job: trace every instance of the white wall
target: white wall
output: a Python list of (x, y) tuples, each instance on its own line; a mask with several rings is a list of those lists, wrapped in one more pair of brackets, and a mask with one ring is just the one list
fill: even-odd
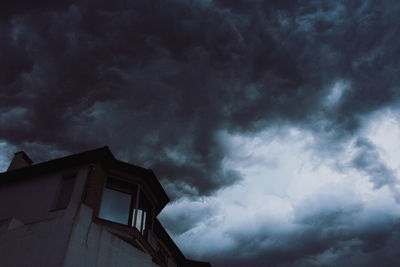
[(64, 261), (65, 254), (69, 243), (71, 233), (77, 210), (80, 204), (83, 190), (88, 172), (88, 166), (83, 166), (79, 170), (70, 202), (67, 208), (59, 211), (49, 212), (55, 196), (57, 188), (62, 176), (62, 172), (39, 177), (25, 179), (19, 182), (10, 184), (3, 185), (0, 189), (0, 267), (61, 267)]
[[(2, 220), (13, 217), (25, 224), (29, 224), (57, 217), (67, 210), (49, 212), (53, 207), (59, 185), (63, 174), (66, 170), (63, 171), (30, 178), (20, 179), (20, 181), (2, 184), (0, 188), (0, 220)], [(82, 192), (87, 176), (88, 166), (82, 166), (82, 167), (72, 169), (78, 171), (73, 193), (71, 197), (70, 206), (74, 206), (73, 210), (75, 211), (81, 199)], [(67, 208), (71, 211), (71, 207)]]
[(11, 267), (56, 267), (61, 266), (68, 243), (70, 231), (72, 227), (72, 221), (67, 220), (63, 217), (56, 218), (29, 225), (25, 225), (17, 226), (0, 234), (0, 266)]
[(152, 267), (159, 266), (152, 262), (151, 256), (143, 252), (112, 234), (102, 227), (93, 223), (92, 222), (92, 209), (83, 204), (82, 203), (78, 217), (75, 222), (64, 263), (63, 267), (133, 267), (137, 266), (144, 267)]

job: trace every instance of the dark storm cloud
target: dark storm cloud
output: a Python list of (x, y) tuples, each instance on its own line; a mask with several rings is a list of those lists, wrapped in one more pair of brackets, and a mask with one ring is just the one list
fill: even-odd
[(65, 8), (72, 3), (72, 0), (62, 0), (58, 1), (44, 0), (37, 1), (21, 0), (2, 0), (2, 8), (0, 11), (0, 21), (4, 21), (9, 20), (14, 16), (30, 12), (44, 11), (47, 10), (57, 10)]
[[(24, 143), (36, 142), (53, 145), (59, 149), (76, 151), (107, 143), (131, 160), (140, 163), (146, 163), (167, 179), (179, 178), (183, 183), (176, 183), (178, 192), (188, 187), (193, 192), (203, 194), (233, 183), (239, 179), (238, 174), (220, 169), (220, 163), (224, 156), (223, 144), (214, 137), (217, 131), (226, 127), (245, 129), (268, 114), (266, 105), (273, 104), (275, 98), (283, 104), (288, 101), (292, 90), (297, 91), (291, 84), (298, 83), (296, 68), (291, 67), (293, 59), (277, 48), (270, 34), (259, 25), (261, 18), (240, 17), (225, 10), (199, 2), (157, 1), (151, 3), (118, 1), (111, 5), (107, 1), (92, 3), (82, 1), (60, 10), (44, 9), (30, 11), (30, 7), (18, 9), (4, 24), (3, 54), (5, 64), (17, 53), (18, 59), (2, 67), (7, 71), (3, 80), (2, 101), (3, 113), (10, 114), (20, 109), (18, 118), (2, 125), (2, 139), (20, 146)], [(266, 71), (272, 90), (269, 94), (263, 83)], [(15, 128), (15, 121), (23, 121), (27, 126)], [(280, 112), (278, 107), (269, 118)]]
[[(29, 4), (11, 5), (5, 13), (1, 28), (2, 38), (1, 46), (2, 72), (1, 109), (4, 114), (11, 114), (17, 110), (24, 127), (15, 127), (15, 120), (1, 125), (1, 139), (22, 147), (24, 143), (43, 143), (61, 150), (77, 151), (107, 144), (131, 161), (153, 167), (160, 176), (170, 181), (179, 180), (175, 189), (177, 196), (187, 192), (203, 194), (231, 184), (240, 179), (240, 174), (222, 170), (220, 166), (224, 155), (224, 145), (215, 135), (221, 129), (250, 132), (282, 120), (311, 124), (316, 113), (333, 122), (337, 131), (352, 131), (357, 128), (358, 117), (396, 100), (396, 85), (399, 79), (394, 70), (398, 65), (394, 59), (399, 47), (393, 7), (372, 5), (362, 2), (343, 3), (312, 1), (272, 1), (267, 4), (262, 1), (174, 1), (84, 1), (64, 2), (56, 6), (44, 4), (35, 9)], [(325, 112), (321, 102), (330, 84), (339, 78), (351, 82), (351, 92), (334, 112)]]

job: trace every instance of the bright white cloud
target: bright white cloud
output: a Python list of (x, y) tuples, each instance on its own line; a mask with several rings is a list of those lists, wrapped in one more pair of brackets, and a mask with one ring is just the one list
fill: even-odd
[[(196, 213), (200, 207), (209, 207), (212, 211), (199, 218), (200, 221), (186, 231), (176, 235), (175, 239), (188, 255), (199, 257), (205, 256), (218, 257), (219, 254), (232, 252), (243, 244), (243, 239), (247, 238), (249, 249), (242, 247), (242, 257), (252, 253), (251, 245), (267, 249), (291, 240), (286, 238), (301, 228), (301, 221), (312, 217), (313, 214), (323, 214), (324, 211), (342, 213), (346, 216), (355, 216), (360, 224), (367, 223), (374, 214), (386, 214), (392, 216), (400, 216), (400, 209), (393, 197), (393, 191), (387, 185), (375, 190), (369, 176), (352, 167), (350, 163), (355, 153), (355, 144), (357, 137), (345, 144), (345, 149), (330, 156), (322, 156), (316, 148), (321, 141), (309, 131), (291, 127), (283, 127), (266, 130), (254, 136), (232, 135), (226, 132), (221, 132), (219, 138), (224, 139), (230, 149), (224, 162), (225, 168), (235, 170), (241, 173), (244, 179), (240, 183), (220, 191), (214, 197), (204, 197), (199, 203), (189, 199), (182, 199), (170, 205), (160, 219), (174, 217), (179, 210)], [(397, 177), (400, 163), (400, 130), (398, 118), (388, 110), (373, 116), (373, 120), (366, 124), (361, 132), (361, 136), (377, 146), (380, 159), (391, 168)], [(321, 257), (334, 257), (327, 250)]]

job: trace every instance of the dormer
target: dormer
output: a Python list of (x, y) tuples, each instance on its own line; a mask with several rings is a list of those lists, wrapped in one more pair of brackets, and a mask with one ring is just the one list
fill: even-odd
[(160, 258), (158, 255), (159, 252), (155, 240), (159, 240), (154, 235), (157, 229), (156, 217), (169, 201), (168, 197), (155, 175), (151, 170), (140, 167), (117, 160), (111, 160), (94, 165), (92, 173), (88, 176), (87, 189), (85, 201), (93, 210), (94, 217), (94, 221), (98, 224), (105, 226), (108, 230), (121, 237), (126, 241), (156, 258)]
[(154, 219), (158, 212), (159, 211), (155, 208), (161, 206), (157, 198), (155, 198), (155, 192), (147, 184), (145, 179), (149, 177), (142, 177), (130, 174), (124, 174), (114, 171), (110, 171), (107, 175), (106, 180), (102, 189), (101, 198), (99, 204), (97, 217), (100, 219), (112, 222), (118, 224), (137, 229), (142, 235), (146, 234), (148, 229), (153, 229)]

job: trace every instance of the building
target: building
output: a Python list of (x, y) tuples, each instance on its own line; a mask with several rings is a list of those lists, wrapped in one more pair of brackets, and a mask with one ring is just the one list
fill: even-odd
[(117, 160), (106, 146), (102, 148), (36, 164), (23, 152), (16, 153), (7, 171), (0, 174), (0, 266), (15, 267), (129, 267), (142, 266), (150, 267), (160, 266), (167, 267), (212, 266), (208, 263), (190, 260), (185, 257), (156, 217), (170, 200), (152, 171)]

